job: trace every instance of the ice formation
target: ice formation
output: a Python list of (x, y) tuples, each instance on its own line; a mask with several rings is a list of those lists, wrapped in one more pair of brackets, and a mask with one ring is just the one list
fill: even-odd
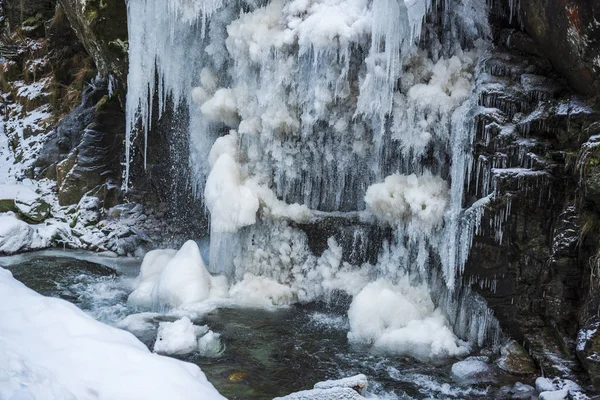
[(448, 190), (447, 183), (439, 177), (432, 176), (429, 172), (418, 177), (414, 174), (407, 176), (396, 174), (387, 177), (383, 183), (373, 185), (368, 188), (365, 197), (367, 208), (378, 220), (395, 225), (405, 220), (414, 221), (418, 224), (429, 225), (437, 225), (441, 223), (448, 200)]
[(0, 326), (0, 399), (68, 400), (107, 399), (121, 400), (178, 398), (176, 399), (224, 399), (213, 387), (199, 368), (195, 365), (150, 353), (144, 344), (129, 333), (100, 323), (73, 305), (63, 300), (41, 296), (14, 279), (8, 271), (0, 268), (0, 312), (3, 322)]
[[(363, 331), (357, 315), (351, 336), (386, 349), (422, 357), (461, 354), (466, 347), (452, 332), (451, 326), (460, 337), (481, 345), (495, 324), (484, 303), (460, 286), (460, 276), (488, 196), (465, 210), (464, 187), (472, 166), (471, 153), (477, 97), (478, 62), (485, 50), (488, 32), (485, 0), (433, 3), (428, 0), (291, 0), (239, 1), (129, 0), (131, 83), (128, 95), (128, 156), (138, 120), (146, 134), (156, 115), (151, 115), (153, 94), (156, 89), (161, 113), (169, 99), (174, 107), (187, 107), (189, 114), (190, 169), (195, 181), (195, 190), (207, 208), (211, 219), (210, 272), (228, 277), (233, 284), (230, 294), (242, 303), (272, 305), (326, 298), (337, 290), (355, 296), (355, 310), (369, 294), (369, 285), (379, 277), (391, 285), (390, 296), (414, 305), (410, 316), (378, 315), (395, 327), (372, 333)], [(306, 231), (309, 224), (333, 224), (343, 230), (327, 240), (328, 248), (320, 255), (313, 254)], [(427, 310), (397, 286), (408, 275), (418, 292), (429, 293)], [(374, 237), (389, 226), (393, 233), (381, 240)], [(374, 219), (381, 228), (364, 228)], [(423, 23), (429, 16), (443, 25)]]
[[(205, 266), (197, 244), (193, 241), (187, 241), (179, 251), (171, 250), (155, 250), (147, 253), (143, 260), (139, 275), (136, 279), (135, 289), (128, 298), (128, 302), (133, 305), (146, 308), (177, 307), (187, 304), (200, 302), (208, 298), (211, 294), (212, 277)], [(222, 292), (219, 285), (215, 285), (218, 291)]]
[(204, 326), (195, 326), (188, 317), (184, 317), (174, 322), (161, 322), (158, 329), (157, 336), (154, 346), (154, 352), (169, 355), (184, 355), (192, 353), (198, 349), (198, 338), (208, 333), (208, 327)]
[(290, 287), (279, 283), (268, 278), (256, 276), (249, 273), (244, 275), (244, 279), (233, 286), (230, 291), (231, 297), (239, 304), (247, 306), (268, 306), (289, 305), (293, 303), (295, 299), (294, 293)]
[(384, 280), (378, 280), (369, 284), (353, 299), (348, 314), (350, 322), (350, 331), (348, 335), (350, 341), (370, 343), (379, 348), (399, 354), (411, 355), (417, 358), (426, 359), (461, 355), (469, 351), (469, 346), (457, 338), (447, 325), (446, 319), (440, 311), (435, 308), (426, 286), (411, 286), (407, 279), (403, 279), (400, 284), (394, 285)]

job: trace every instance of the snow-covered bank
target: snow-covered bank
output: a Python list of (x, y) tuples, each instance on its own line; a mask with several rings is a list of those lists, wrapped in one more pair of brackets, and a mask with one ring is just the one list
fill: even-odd
[(37, 400), (94, 399), (116, 400), (153, 399), (195, 399), (210, 400), (224, 398), (212, 387), (198, 366), (151, 353), (144, 345), (131, 334), (98, 322), (73, 305), (63, 300), (41, 296), (15, 280), (9, 272), (0, 268), (0, 360), (0, 399), (33, 399)]

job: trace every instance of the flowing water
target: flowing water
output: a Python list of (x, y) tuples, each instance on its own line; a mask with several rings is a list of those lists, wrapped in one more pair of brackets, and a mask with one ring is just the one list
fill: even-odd
[[(207, 325), (220, 335), (225, 349), (215, 357), (186, 356), (181, 359), (198, 364), (216, 388), (226, 397), (232, 399), (269, 399), (296, 391), (311, 388), (315, 382), (363, 373), (369, 377), (369, 392), (385, 399), (407, 399), (444, 398), (459, 399), (506, 398), (502, 386), (516, 382), (517, 378), (509, 376), (494, 368), (468, 381), (459, 382), (451, 375), (451, 366), (457, 359), (445, 359), (424, 361), (377, 352), (369, 347), (350, 343), (347, 338), (348, 326), (345, 302), (340, 300), (337, 306), (314, 303), (267, 310), (226, 306), (214, 309), (206, 314), (193, 318), (194, 324)], [(68, 252), (45, 252), (40, 255), (35, 253), (8, 258), (0, 258), (0, 265), (10, 270), (17, 279), (44, 295), (62, 298), (75, 304), (99, 320), (116, 326), (127, 316), (140, 312), (128, 306), (126, 301), (131, 289), (131, 279), (137, 274), (139, 261), (96, 257), (86, 257), (72, 258)], [(145, 320), (150, 322), (144, 329), (133, 332), (152, 349), (158, 323), (162, 321), (173, 321), (178, 317), (168, 314), (153, 314)]]

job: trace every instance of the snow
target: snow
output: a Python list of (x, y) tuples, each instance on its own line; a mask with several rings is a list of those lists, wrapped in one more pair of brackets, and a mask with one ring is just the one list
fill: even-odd
[(5, 200), (9, 200), (20, 201), (24, 203), (30, 203), (38, 199), (39, 197), (31, 187), (23, 184), (13, 183), (5, 183), (0, 185), (0, 201)]
[(0, 365), (0, 399), (15, 399), (63, 400), (67, 399), (146, 400), (171, 398), (184, 399), (223, 399), (207, 380), (201, 370), (195, 365), (153, 354), (130, 333), (100, 323), (73, 305), (63, 300), (41, 296), (13, 279), (10, 272), (0, 268), (0, 313), (3, 322), (0, 326), (0, 352), (3, 361)]
[(582, 392), (582, 388), (572, 380), (559, 378), (550, 379), (545, 377), (538, 377), (535, 382), (536, 390), (538, 391), (540, 400), (561, 400), (569, 398), (589, 398), (584, 394)]
[(246, 273), (243, 280), (234, 285), (230, 290), (230, 294), (236, 303), (241, 305), (253, 307), (263, 307), (289, 305), (293, 303), (295, 299), (295, 295), (290, 287), (279, 283), (271, 279)]
[(365, 197), (368, 211), (374, 215), (379, 221), (394, 225), (404, 220), (412, 220), (432, 226), (439, 224), (443, 217), (448, 200), (448, 185), (444, 180), (428, 173), (418, 176), (414, 174), (408, 175), (393, 174), (387, 177), (383, 183), (374, 184), (368, 188)]
[(562, 390), (548, 391), (541, 392), (539, 395), (539, 400), (565, 400), (569, 394), (569, 392), (566, 388)]
[(290, 394), (290, 395), (275, 398), (274, 400), (362, 400), (365, 398), (351, 388), (339, 387), (334, 388), (326, 389), (315, 389), (302, 391)]
[(367, 377), (363, 374), (359, 374), (354, 376), (335, 380), (329, 380), (316, 383), (314, 386), (315, 389), (327, 389), (331, 388), (338, 387), (359, 388), (365, 391), (368, 385)]
[(348, 314), (351, 328), (348, 337), (351, 341), (371, 344), (378, 348), (397, 354), (409, 355), (422, 359), (428, 359), (461, 355), (469, 351), (469, 346), (457, 338), (448, 327), (446, 319), (440, 311), (435, 309), (426, 286), (411, 286), (406, 277), (396, 286), (383, 279), (370, 283), (353, 299)]
[(208, 326), (195, 326), (188, 317), (184, 317), (174, 322), (161, 322), (158, 328), (157, 337), (154, 346), (154, 352), (169, 355), (186, 355), (198, 350), (198, 337), (207, 334), (208, 330)]

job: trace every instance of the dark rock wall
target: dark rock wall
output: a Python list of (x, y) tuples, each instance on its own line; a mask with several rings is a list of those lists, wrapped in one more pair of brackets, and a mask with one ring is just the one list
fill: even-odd
[[(463, 279), (485, 297), (507, 334), (524, 343), (542, 370), (551, 375), (571, 377), (587, 369), (593, 384), (599, 387), (598, 361), (594, 352), (598, 347), (594, 329), (598, 326), (598, 257), (600, 231), (598, 203), (595, 135), (599, 134), (600, 108), (596, 102), (599, 72), (596, 64), (599, 54), (595, 19), (600, 18), (598, 2), (540, 1), (519, 1), (512, 12), (507, 2), (495, 1), (491, 18), (494, 28), (495, 48), (484, 66), (481, 98), (482, 110), (477, 120), (478, 132), (474, 149), (474, 162), (468, 196), (474, 200), (495, 191), (496, 197), (486, 208), (479, 233), (475, 239)], [(582, 332), (590, 331), (589, 340), (582, 340)]]
[(126, 4), (124, 0), (58, 0), (62, 6), (76, 34), (88, 53), (94, 60), (96, 66), (101, 75), (106, 78), (112, 75), (117, 90), (123, 104), (126, 87), (128, 68), (128, 40)]

